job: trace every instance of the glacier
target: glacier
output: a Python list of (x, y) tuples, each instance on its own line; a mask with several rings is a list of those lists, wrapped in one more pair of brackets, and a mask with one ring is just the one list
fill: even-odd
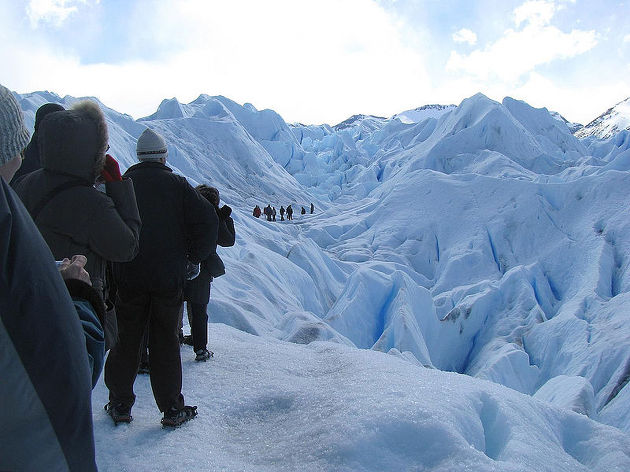
[[(629, 257), (630, 131), (624, 130), (606, 138), (576, 136), (556, 114), (508, 97), (499, 103), (479, 93), (454, 106), (420, 108), (386, 118), (358, 114), (338, 126), (289, 124), (272, 110), (258, 110), (251, 104), (240, 105), (225, 97), (202, 95), (190, 104), (165, 99), (154, 114), (138, 120), (102, 105), (109, 123), (111, 152), (125, 169), (135, 163), (135, 140), (147, 125), (164, 135), (169, 145), (169, 165), (195, 185), (204, 182), (220, 188), (222, 200), (233, 208), (238, 241), (233, 248), (220, 248), (228, 273), (214, 281), (209, 309), (209, 346), (217, 357), (207, 366), (196, 365), (184, 350), (184, 393), (190, 403), (200, 402), (200, 417), (173, 435), (160, 432), (147, 378), (137, 378), (133, 424), (116, 428), (99, 411), (108, 398), (102, 380), (94, 392), (95, 433), (101, 470), (190, 470), (630, 470), (630, 288)], [(68, 106), (77, 98), (39, 92), (17, 95), (31, 129), (37, 107), (50, 100)], [(254, 205), (294, 205), (294, 221), (268, 222), (250, 215)], [(110, 449), (113, 440), (127, 441), (132, 452), (123, 458)], [(298, 214), (313, 202), (315, 214)]]

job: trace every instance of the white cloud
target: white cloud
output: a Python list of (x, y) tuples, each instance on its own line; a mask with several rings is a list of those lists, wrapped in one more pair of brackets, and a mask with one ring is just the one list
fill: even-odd
[[(538, 66), (563, 58), (571, 58), (593, 47), (599, 39), (595, 32), (578, 30), (564, 32), (554, 26), (543, 4), (519, 10), (519, 24), (492, 43), (474, 47), (470, 54), (451, 53), (447, 74), (435, 64), (430, 66), (431, 55), (427, 52), (428, 32), (416, 22), (412, 26), (415, 34), (427, 34), (422, 41), (410, 40), (401, 24), (374, 0), (316, 1), (273, 0), (266, 2), (241, 0), (221, 1), (195, 0), (138, 0), (126, 3), (122, 25), (129, 24), (129, 32), (117, 34), (128, 51), (139, 51), (134, 60), (118, 58), (116, 63), (91, 64), (49, 39), (49, 29), (19, 31), (24, 6), (17, 8), (9, 0), (0, 17), (0, 38), (11, 47), (0, 48), (4, 85), (21, 93), (47, 89), (62, 95), (97, 95), (106, 105), (137, 118), (153, 113), (162, 99), (174, 97), (185, 103), (204, 93), (225, 96), (240, 103), (251, 102), (258, 108), (273, 108), (288, 121), (335, 124), (354, 113), (371, 113), (386, 116), (426, 103), (456, 103), (480, 91), (498, 101), (508, 95), (557, 110), (575, 121), (590, 119), (629, 94), (620, 92), (621, 82), (611, 77), (602, 88), (596, 83), (586, 83), (587, 74), (577, 84), (561, 83), (542, 78), (535, 70)], [(65, 8), (78, 7), (77, 18), (83, 19), (86, 7), (77, 2), (55, 3)], [(630, 74), (630, 66), (624, 63), (619, 76)], [(623, 95), (612, 100), (610, 89)], [(160, 25), (152, 28), (137, 25)], [(588, 92), (591, 85), (597, 93)]]
[[(206, 0), (168, 0), (146, 9), (146, 2), (139, 2), (125, 12), (131, 30), (125, 39), (130, 48), (149, 47), (159, 51), (158, 60), (149, 61), (141, 59), (114, 64), (84, 65), (79, 58), (32, 38), (22, 40), (16, 47), (0, 49), (0, 60), (7, 66), (6, 86), (19, 82), (19, 91), (51, 90), (61, 94), (96, 95), (107, 105), (137, 117), (152, 113), (163, 98), (177, 97), (182, 102), (193, 100), (201, 93), (224, 95), (238, 102), (252, 102), (257, 108), (273, 108), (289, 121), (298, 120), (314, 123), (341, 121), (354, 113), (393, 114), (425, 100), (417, 98), (431, 89), (422, 51), (414, 51), (402, 38), (397, 21), (373, 0), (325, 0), (302, 2), (279, 0), (268, 2), (238, 0), (210, 2)], [(159, 25), (153, 28), (137, 28), (138, 24)]]
[(623, 37), (623, 42), (626, 43), (630, 43), (630, 34), (628, 34)]
[(551, 110), (559, 112), (568, 120), (585, 124), (593, 120), (608, 108), (628, 97), (628, 86), (626, 80), (595, 80), (579, 85), (570, 88), (561, 83), (557, 83), (537, 73), (532, 73), (524, 85), (510, 92), (517, 97), (527, 97), (527, 101), (530, 105), (538, 107), (546, 107)]
[[(37, 27), (40, 22), (46, 22), (51, 23), (58, 27), (62, 25), (65, 20), (72, 14), (78, 11), (77, 5), (82, 4), (87, 4), (89, 0), (30, 0), (26, 8), (26, 11), (31, 23), (31, 27)], [(95, 0), (97, 4), (101, 0)]]
[(557, 9), (556, 5), (553, 1), (543, 0), (529, 0), (514, 10), (514, 21), (517, 27), (526, 22), (535, 26), (543, 26), (549, 24)]
[(508, 29), (501, 38), (482, 49), (478, 49), (465, 56), (453, 50), (447, 64), (447, 70), (455, 73), (463, 72), (484, 80), (498, 80), (512, 84), (541, 65), (550, 63), (556, 60), (572, 58), (592, 49), (597, 43), (597, 35), (595, 31), (573, 30), (567, 33), (550, 24), (555, 8), (552, 2), (537, 0), (526, 2), (514, 11), (514, 20), (517, 26), (525, 24), (520, 30)]
[(467, 43), (471, 45), (475, 45), (477, 41), (477, 36), (474, 32), (469, 29), (464, 28), (454, 33), (452, 37), (455, 42), (460, 43)]

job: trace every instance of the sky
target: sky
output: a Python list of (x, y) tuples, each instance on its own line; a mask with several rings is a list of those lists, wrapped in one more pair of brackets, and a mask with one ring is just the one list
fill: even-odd
[(1, 83), (19, 93), (47, 90), (63, 96), (97, 96), (105, 105), (138, 118), (154, 113), (162, 99), (175, 97), (185, 104), (202, 94), (223, 95), (239, 103), (252, 103), (257, 109), (273, 108), (288, 122), (336, 124), (357, 113), (386, 116), (428, 104), (456, 104), (479, 91), (500, 102), (506, 95), (561, 113), (568, 120), (585, 124), (630, 95), (630, 0), (315, 0), (230, 0), (0, 0)]

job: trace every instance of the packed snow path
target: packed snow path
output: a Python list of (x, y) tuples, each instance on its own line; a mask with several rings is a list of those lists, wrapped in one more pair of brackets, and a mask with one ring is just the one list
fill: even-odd
[(101, 471), (222, 471), (371, 471), (398, 470), (465, 471), (625, 471), (630, 469), (630, 438), (618, 430), (597, 423), (579, 414), (560, 409), (496, 384), (416, 366), (395, 356), (324, 342), (301, 345), (250, 335), (221, 324), (210, 324), (209, 343), (216, 356), (209, 362), (196, 364), (191, 348), (182, 348), (184, 388), (187, 404), (199, 405), (199, 416), (176, 430), (161, 429), (159, 413), (153, 399), (148, 376), (138, 376), (135, 388), (137, 397), (131, 424), (115, 426), (103, 410), (108, 395), (102, 379), (93, 394), (97, 460)]

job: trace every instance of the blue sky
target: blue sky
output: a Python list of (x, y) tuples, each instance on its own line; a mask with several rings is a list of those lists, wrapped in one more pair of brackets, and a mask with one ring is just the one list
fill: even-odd
[(567, 119), (585, 123), (630, 95), (630, 0), (264, 0), (32, 0), (28, 1), (0, 0), (1, 82), (19, 93), (43, 90), (76, 96), (96, 96), (109, 106), (138, 118), (153, 113), (163, 98), (177, 97), (182, 103), (192, 101), (201, 93), (226, 96), (236, 101), (276, 110), (289, 122), (336, 124), (356, 112), (386, 116), (429, 103), (455, 104), (479, 91), (498, 101), (507, 95), (563, 113)]

